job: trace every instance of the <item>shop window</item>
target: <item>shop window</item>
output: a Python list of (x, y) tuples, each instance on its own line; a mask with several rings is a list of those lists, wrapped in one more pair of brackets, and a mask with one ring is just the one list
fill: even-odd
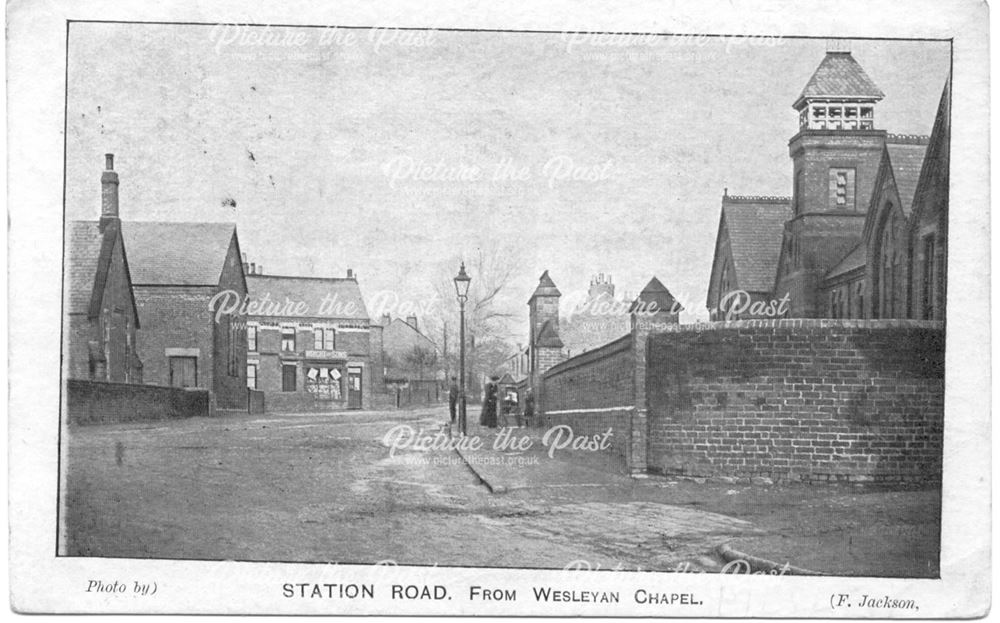
[(306, 370), (305, 389), (318, 400), (342, 400), (343, 393), (342, 384), (343, 374), (339, 367), (326, 365), (309, 365)]

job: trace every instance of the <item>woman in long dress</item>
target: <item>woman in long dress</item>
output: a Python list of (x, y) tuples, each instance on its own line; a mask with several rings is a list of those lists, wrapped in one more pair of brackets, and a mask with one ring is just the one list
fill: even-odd
[(497, 384), (492, 381), (487, 384), (484, 399), (480, 423), (485, 427), (492, 428), (496, 428), (497, 424)]

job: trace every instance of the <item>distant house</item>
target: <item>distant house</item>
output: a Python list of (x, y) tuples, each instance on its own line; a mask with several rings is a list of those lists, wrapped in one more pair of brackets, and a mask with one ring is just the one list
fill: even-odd
[(399, 318), (393, 319), (386, 314), (382, 319), (383, 334), (384, 372), (385, 378), (388, 382), (431, 381), (442, 380), (440, 371), (441, 367), (440, 354), (437, 345), (420, 331), (417, 316), (410, 316), (405, 319)]
[(356, 277), (349, 269), (346, 278), (263, 275), (262, 270), (248, 266), (247, 280), (250, 297), (248, 306), (246, 380), (248, 387), (264, 391), (268, 410), (332, 411), (367, 408), (373, 404), (373, 393), (381, 392), (381, 327), (372, 326)]
[(129, 251), (136, 302), (142, 327), (139, 336), (139, 352), (142, 359), (145, 383), (210, 389), (217, 408), (246, 408), (246, 316), (236, 304), (230, 312), (218, 314), (212, 307), (214, 302), (241, 302), (246, 298), (247, 289), (235, 225), (223, 223), (170, 222), (128, 222), (123, 225), (125, 244)]
[(118, 199), (118, 175), (113, 169), (113, 154), (106, 157), (106, 170), (102, 175), (102, 205), (100, 221), (70, 221), (66, 228), (65, 304), (67, 309), (66, 352), (67, 378), (125, 383), (142, 383), (142, 364), (136, 351), (137, 331), (140, 325), (119, 214)]

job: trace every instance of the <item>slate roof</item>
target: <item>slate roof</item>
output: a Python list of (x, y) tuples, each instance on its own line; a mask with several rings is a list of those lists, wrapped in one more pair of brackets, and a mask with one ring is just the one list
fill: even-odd
[(561, 296), (561, 293), (555, 285), (549, 275), (546, 269), (540, 277), (539, 283), (531, 298), (535, 298), (537, 296)]
[(892, 171), (903, 212), (908, 216), (912, 207), (913, 200), (927, 148), (927, 144), (895, 143), (887, 141), (886, 146)]
[[(642, 305), (645, 310), (652, 311), (651, 303), (656, 303), (655, 311), (678, 312), (684, 310), (665, 286), (654, 276), (631, 305), (630, 312), (634, 311), (638, 306)], [(675, 303), (677, 307), (675, 311)]]
[(92, 298), (94, 294), (96, 276), (104, 238), (97, 221), (69, 221), (66, 227), (66, 280), (68, 285), (66, 297), (67, 313), (74, 314), (89, 313)]
[[(328, 278), (262, 275), (246, 275), (247, 287), (251, 302), (261, 302), (268, 301), (280, 305), (288, 301), (305, 303), (306, 309), (303, 318), (370, 320), (357, 280), (346, 278)], [(332, 302), (323, 305), (324, 299)]]
[(864, 242), (861, 242), (853, 249), (837, 264), (827, 273), (825, 279), (831, 279), (846, 274), (866, 265), (866, 247)]
[(874, 83), (848, 51), (829, 51), (819, 65), (792, 107), (799, 109), (807, 99), (844, 99), (881, 100), (885, 95)]
[[(67, 285), (65, 305), (69, 314), (87, 314), (90, 319), (100, 314), (100, 308), (111, 265), (113, 251), (119, 236), (120, 222), (115, 220), (108, 223), (104, 232), (100, 232), (100, 223), (96, 221), (69, 221), (66, 225), (66, 235), (65, 278)], [(124, 267), (126, 278), (131, 286), (131, 279), (127, 253), (123, 244), (122, 250)], [(139, 324), (134, 295), (130, 287), (129, 296), (138, 329)]]
[(131, 263), (133, 285), (159, 285), (218, 286), (226, 258), (235, 230), (235, 225), (230, 223), (172, 222), (144, 222), (133, 221), (124, 223), (122, 231)]
[(536, 346), (561, 348), (564, 346), (562, 341), (559, 336), (554, 324), (551, 319), (545, 322), (539, 331)]
[(723, 198), (722, 219), (729, 237), (736, 283), (739, 288), (751, 292), (770, 292), (774, 286), (782, 243), (785, 222), (792, 218), (791, 200), (787, 198), (727, 196)]

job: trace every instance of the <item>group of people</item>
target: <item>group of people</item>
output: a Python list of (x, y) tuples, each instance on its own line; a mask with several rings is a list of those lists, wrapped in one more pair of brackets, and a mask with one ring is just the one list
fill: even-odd
[[(493, 376), (486, 385), (484, 399), (482, 405), (479, 422), (481, 426), (489, 428), (497, 428), (499, 424), (499, 417), (501, 408), (504, 414), (512, 413), (516, 415), (518, 427), (522, 424), (521, 413), (518, 409), (518, 399), (516, 390), (509, 388), (504, 396), (500, 397), (499, 377)], [(460, 394), (457, 379), (453, 375), (449, 392), (449, 405), (451, 424), (455, 424)], [(525, 398), (523, 416), (529, 419), (533, 414), (533, 396), (529, 390)]]

